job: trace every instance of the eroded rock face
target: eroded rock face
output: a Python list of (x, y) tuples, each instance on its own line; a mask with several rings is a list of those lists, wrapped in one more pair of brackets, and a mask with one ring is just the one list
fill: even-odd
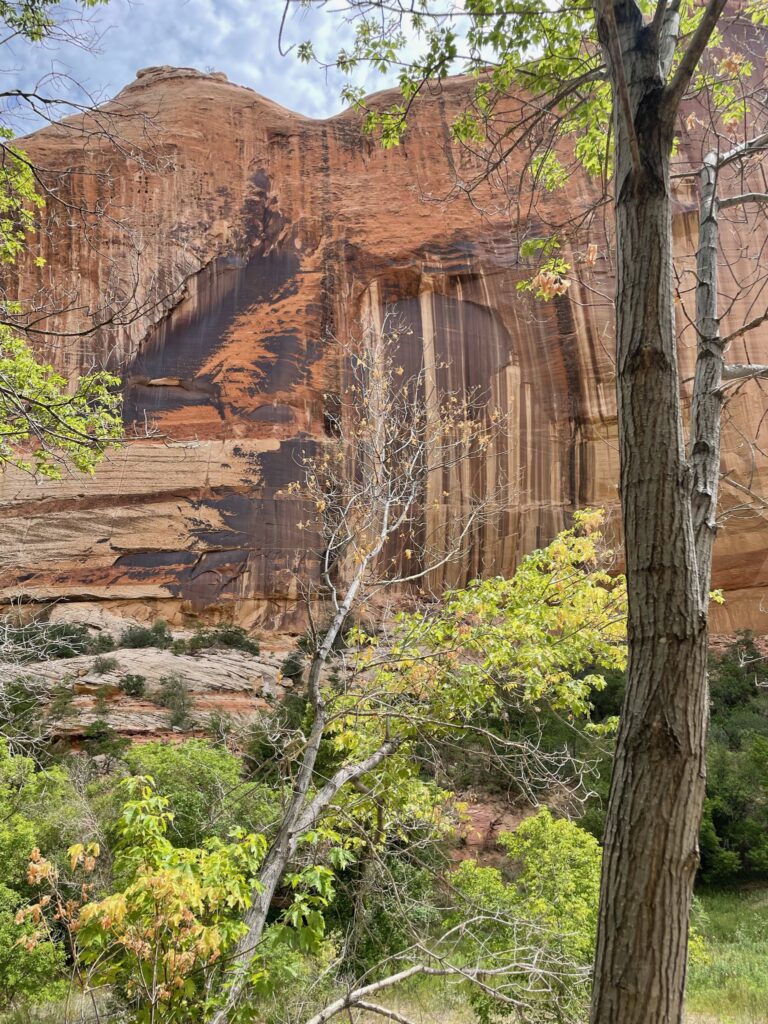
[[(86, 144), (71, 130), (48, 128), (27, 140), (28, 151), (50, 174), (74, 167), (58, 187), (110, 212), (81, 229), (49, 208), (46, 269), (27, 268), (19, 290), (25, 297), (46, 286), (79, 294), (78, 308), (55, 322), (75, 331), (99, 308), (99, 296), (132, 289), (152, 300), (131, 323), (87, 338), (45, 342), (53, 359), (71, 371), (104, 357), (121, 367), (126, 383), (126, 415), (140, 430), (148, 421), (159, 434), (113, 454), (92, 480), (74, 476), (42, 487), (13, 472), (2, 479), (2, 593), (45, 601), (94, 602), (179, 622), (185, 610), (232, 616), (246, 625), (299, 629), (304, 616), (296, 579), (314, 573), (314, 558), (296, 525), (300, 512), (283, 492), (303, 448), (324, 438), (324, 394), (339, 388), (339, 357), (328, 336), (349, 337), (357, 321), (395, 303), (413, 327), (413, 355), (448, 363), (447, 387), (480, 387), (509, 415), (509, 436), (488, 455), (487, 479), (506, 473), (511, 489), (507, 508), (470, 547), (458, 573), (510, 572), (523, 553), (551, 538), (579, 505), (617, 506), (616, 412), (611, 351), (611, 259), (597, 232), (598, 260), (568, 295), (544, 305), (522, 300), (515, 284), (531, 272), (519, 263), (508, 210), (495, 207), (488, 191), (444, 202), (457, 178), (474, 172), (449, 139), (448, 126), (469, 86), (458, 78), (416, 109), (405, 145), (386, 153), (362, 135), (353, 111), (325, 121), (307, 120), (223, 79), (188, 69), (148, 68), (107, 107), (132, 145), (150, 139), (148, 163), (91, 134)], [(717, 544), (715, 582), (729, 592), (715, 628), (765, 627), (761, 603), (768, 582), (767, 531), (761, 513), (728, 520)], [(723, 493), (726, 506), (743, 502), (739, 486), (759, 491), (766, 460), (747, 442), (765, 430), (761, 387), (744, 387), (730, 406), (723, 463), (735, 484)], [(676, 230), (683, 269), (697, 230), (693, 193), (680, 186)], [(543, 198), (524, 227), (534, 237), (562, 217), (564, 196)], [(733, 343), (730, 359), (768, 363), (768, 330)], [(442, 515), (449, 518), (469, 497), (459, 477), (444, 489)], [(580, 179), (565, 196), (577, 214), (595, 199), (594, 186)], [(681, 339), (682, 378), (691, 377), (695, 339), (688, 330)], [(522, 169), (525, 153), (511, 156), (510, 176)], [(726, 244), (736, 256), (741, 242), (735, 228)], [(583, 261), (584, 243), (563, 255)], [(746, 310), (741, 303), (728, 318), (735, 323)]]

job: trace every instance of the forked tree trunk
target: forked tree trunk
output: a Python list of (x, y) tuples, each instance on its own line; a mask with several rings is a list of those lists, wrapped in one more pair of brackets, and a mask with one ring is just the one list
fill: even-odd
[(607, 813), (591, 1024), (677, 1024), (682, 1019), (689, 913), (698, 855), (698, 835), (705, 785), (705, 741), (708, 699), (706, 669), (707, 645), (706, 602), (701, 600), (691, 505), (691, 475), (684, 444), (677, 365), (672, 274), (672, 244), (669, 172), (673, 117), (666, 109), (657, 60), (642, 51), (635, 13), (630, 11), (630, 21), (614, 26), (612, 55), (623, 52), (624, 106), (616, 95), (617, 376), (621, 485), (629, 607), (627, 684)]

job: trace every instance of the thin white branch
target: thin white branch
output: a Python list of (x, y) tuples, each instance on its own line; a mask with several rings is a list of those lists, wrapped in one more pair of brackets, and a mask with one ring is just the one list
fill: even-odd
[(291, 830), (292, 836), (296, 836), (311, 828), (321, 813), (344, 785), (361, 777), (374, 769), (397, 750), (401, 741), (397, 740), (388, 740), (367, 758), (360, 762), (342, 767), (332, 777), (317, 793), (307, 805)]
[(768, 377), (768, 365), (762, 364), (732, 364), (723, 366), (722, 378), (727, 381), (754, 378), (763, 378)]

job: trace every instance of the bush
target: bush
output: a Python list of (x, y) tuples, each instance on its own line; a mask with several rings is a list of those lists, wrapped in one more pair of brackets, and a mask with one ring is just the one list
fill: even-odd
[(250, 810), (254, 801), (250, 786), (242, 786), (242, 764), (239, 758), (227, 750), (206, 740), (192, 738), (177, 744), (154, 742), (133, 745), (124, 757), (132, 773), (153, 778), (157, 792), (169, 800), (169, 809), (174, 815), (169, 834), (175, 845), (186, 847), (200, 846), (206, 837), (214, 835), (224, 838), (237, 824), (250, 825)]
[(119, 759), (123, 757), (126, 750), (130, 745), (130, 741), (123, 737), (106, 721), (100, 718), (95, 720), (87, 726), (82, 735), (82, 745), (84, 750), (93, 757), (102, 755)]
[(151, 627), (139, 626), (131, 626), (125, 629), (121, 634), (118, 646), (132, 649), (151, 647), (166, 649), (170, 648), (173, 642), (173, 637), (166, 623), (162, 620), (157, 620)]
[(118, 662), (116, 658), (99, 656), (95, 660), (92, 666), (92, 671), (98, 674), (104, 674), (112, 671), (118, 668)]
[(700, 879), (706, 883), (719, 884), (741, 878), (763, 877), (768, 875), (768, 692), (768, 661), (761, 655), (750, 632), (741, 632), (727, 650), (710, 658), (711, 717), (708, 756), (707, 793), (700, 837), (701, 857)]
[(445, 862), (443, 852), (438, 843), (427, 840), (419, 843), (418, 853), (396, 847), (368, 853), (341, 873), (336, 883), (337, 894), (328, 912), (329, 931), (337, 930), (344, 934), (345, 968), (360, 974), (377, 969), (386, 958), (395, 957), (413, 944), (415, 934), (424, 935), (432, 933), (440, 921), (445, 895), (435, 883)]
[(65, 679), (53, 687), (51, 691), (51, 700), (48, 706), (48, 714), (51, 720), (55, 721), (67, 717), (71, 709), (75, 696), (74, 690), (71, 684)]
[[(568, 964), (586, 969), (593, 957), (597, 923), (601, 852), (595, 837), (565, 819), (556, 819), (545, 809), (524, 821), (514, 833), (501, 833), (499, 840), (507, 855), (506, 871), (513, 876), (508, 883), (500, 870), (465, 860), (450, 879), (471, 910), (468, 915), (463, 907), (457, 911), (457, 921), (483, 912), (485, 921), (468, 925), (467, 936), (492, 963), (499, 963), (519, 943), (522, 929), (529, 928), (542, 965), (550, 961), (554, 966), (551, 989), (533, 996), (543, 1014), (553, 1013), (555, 1018), (577, 1016), (589, 996), (585, 986), (568, 977)], [(471, 999), (481, 1021), (516, 1012), (502, 1007), (482, 992), (472, 991)], [(530, 999), (522, 976), (520, 997)], [(507, 987), (508, 995), (518, 995)]]
[(298, 651), (293, 651), (288, 654), (280, 666), (280, 671), (283, 676), (296, 682), (300, 681), (303, 675), (305, 664), (304, 656)]
[(765, 877), (768, 873), (768, 738), (753, 734), (743, 740), (741, 750), (733, 751), (718, 743), (711, 744), (708, 761), (707, 795), (702, 833), (701, 877), (706, 882), (722, 882), (740, 875), (748, 877)]
[(90, 653), (99, 654), (114, 648), (114, 640), (109, 633), (100, 633), (93, 636), (86, 625), (73, 623), (49, 623), (37, 621), (22, 625), (16, 625), (5, 619), (2, 623), (4, 638), (4, 660), (20, 664), (74, 657)]
[[(277, 781), (280, 776), (280, 766), (285, 756), (287, 743), (290, 734), (301, 728), (305, 720), (308, 704), (306, 697), (300, 694), (290, 693), (265, 718), (257, 721), (252, 724), (245, 739), (244, 748), (244, 758), (249, 776), (264, 781)], [(321, 767), (317, 765), (315, 770), (320, 771)]]
[(143, 675), (137, 674), (127, 674), (121, 678), (119, 684), (121, 691), (128, 696), (139, 697), (145, 695), (146, 685), (146, 679)]
[(31, 920), (20, 926), (16, 922), (16, 913), (25, 900), (17, 893), (0, 883), (0, 976), (2, 980), (0, 987), (0, 1010), (8, 1010), (21, 999), (33, 1003), (45, 1002), (59, 994), (57, 982), (65, 977), (66, 960), (63, 947), (48, 941), (37, 942), (28, 949), (24, 944), (25, 939), (31, 940), (36, 929)]
[(60, 849), (66, 847), (73, 816), (74, 791), (67, 776), (60, 766), (51, 766), (43, 770), (37, 770), (32, 758), (10, 754), (6, 743), (0, 738), (0, 883), (20, 892), (26, 893), (26, 870), (31, 850), (36, 846)]
[(184, 642), (186, 651), (191, 654), (214, 647), (221, 647), (242, 650), (255, 656), (260, 653), (260, 647), (258, 642), (250, 638), (247, 633), (242, 627), (234, 625), (225, 625), (221, 627), (200, 630), (193, 636)]
[(170, 710), (169, 724), (172, 728), (187, 731), (193, 727), (194, 723), (192, 713), (194, 705), (186, 683), (179, 675), (171, 675), (160, 678), (160, 688), (153, 698), (154, 702)]
[(44, 700), (42, 687), (37, 683), (23, 677), (19, 677), (4, 684), (0, 684), (0, 733), (14, 753), (29, 751), (40, 746), (46, 731), (43, 714)]
[(108, 652), (114, 650), (115, 646), (115, 641), (111, 634), (107, 632), (100, 632), (96, 634), (92, 634), (90, 638), (89, 653), (99, 654)]

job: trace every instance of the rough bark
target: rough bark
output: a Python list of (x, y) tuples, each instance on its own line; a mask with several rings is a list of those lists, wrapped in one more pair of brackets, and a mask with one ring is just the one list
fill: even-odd
[(691, 415), (691, 462), (693, 473), (692, 509), (699, 579), (699, 599), (703, 608), (707, 607), (716, 524), (717, 503), (720, 469), (720, 443), (722, 403), (723, 345), (719, 330), (717, 288), (718, 218), (717, 176), (718, 166), (716, 154), (710, 154), (705, 158), (701, 173), (700, 191), (699, 236), (697, 255), (696, 324), (698, 329), (697, 358)]
[[(670, 48), (648, 46), (647, 30), (634, 3), (613, 5), (628, 102), (615, 101), (617, 274), (617, 380), (621, 470), (621, 497), (624, 522), (629, 611), (627, 684), (607, 814), (591, 1024), (675, 1024), (682, 1020), (690, 902), (698, 855), (698, 831), (704, 794), (704, 756), (708, 698), (706, 674), (706, 579), (699, 576), (691, 503), (691, 469), (686, 459), (679, 394), (673, 295), (669, 163), (679, 80), (666, 87), (667, 70), (659, 56)], [(599, 4), (598, 24), (616, 93), (622, 86), (611, 59), (617, 48), (608, 44), (610, 27)]]

